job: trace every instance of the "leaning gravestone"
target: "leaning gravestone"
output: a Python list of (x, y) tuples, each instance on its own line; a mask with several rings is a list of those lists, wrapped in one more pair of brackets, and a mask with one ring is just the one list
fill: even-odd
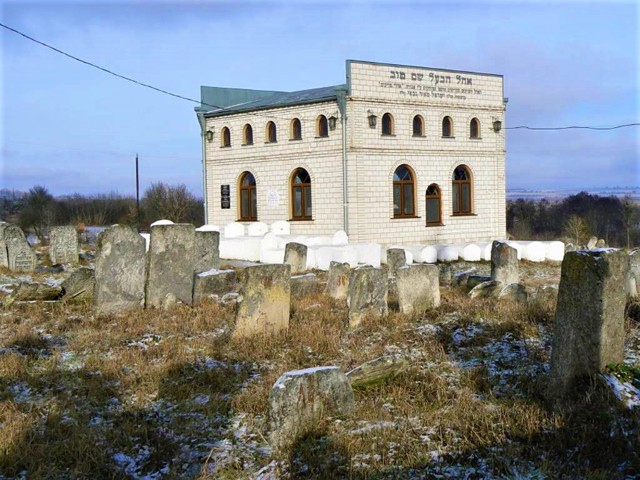
[(235, 326), (233, 333), (234, 339), (259, 334), (271, 334), (287, 330), (289, 325), (291, 294), (290, 265), (275, 265), (261, 265), (247, 267), (240, 272), (240, 294), (242, 298), (238, 305)]
[(398, 268), (396, 275), (399, 308), (402, 313), (409, 314), (413, 313), (421, 315), (429, 309), (435, 308), (440, 305), (439, 271), (437, 266), (433, 265), (421, 264), (417, 265), (406, 266)]
[(93, 298), (95, 316), (120, 313), (129, 310), (143, 308), (145, 303), (146, 251), (144, 238), (138, 234), (133, 227), (122, 225), (113, 225), (99, 234), (97, 241), (97, 250), (95, 260), (95, 284)]
[(94, 270), (86, 267), (81, 267), (64, 280), (61, 285), (65, 300), (89, 300), (92, 298), (95, 287), (95, 274)]
[(519, 281), (517, 250), (505, 242), (495, 241), (492, 243), (491, 258), (491, 280), (499, 282), (506, 286), (512, 283), (518, 283)]
[(13, 271), (34, 271), (36, 264), (36, 255), (26, 241), (15, 239), (7, 241), (8, 263), (9, 269)]
[(371, 316), (380, 318), (388, 313), (387, 296), (388, 298), (388, 282), (387, 275), (383, 269), (371, 267), (362, 267), (354, 269), (349, 282), (349, 291), (347, 299), (349, 328), (357, 327), (365, 317)]
[(294, 242), (286, 243), (284, 260), (284, 264), (291, 266), (291, 273), (300, 273), (306, 271), (307, 255), (307, 247), (306, 245)]
[(237, 292), (238, 288), (237, 283), (237, 278), (235, 270), (229, 269), (227, 270), (211, 270), (195, 274), (194, 279), (194, 284), (193, 303), (200, 303), (206, 298), (215, 298), (220, 299), (226, 294), (233, 292)]
[(589, 240), (586, 246), (587, 249), (592, 249), (596, 248), (597, 242), (598, 242), (598, 238), (594, 236), (592, 236)]
[(78, 264), (78, 239), (75, 227), (71, 226), (55, 226), (50, 229), (49, 236), (49, 254), (52, 264)]
[(195, 227), (190, 224), (170, 224), (168, 225), (156, 225), (151, 228), (150, 243), (148, 257), (147, 278), (145, 291), (147, 307), (161, 308), (166, 305), (165, 299), (169, 295), (174, 295), (176, 300), (188, 305), (192, 305), (195, 258)]
[(8, 255), (7, 246), (5, 242), (5, 241), (0, 239), (0, 267), (3, 267), (8, 268), (9, 265), (8, 260)]
[(294, 444), (298, 438), (312, 431), (322, 418), (329, 415), (347, 415), (353, 413), (355, 409), (354, 394), (350, 383), (344, 373), (334, 366), (325, 366), (287, 372), (280, 376), (272, 388), (269, 399), (270, 433), (271, 444), (275, 450), (280, 451)]
[(194, 269), (195, 273), (206, 272), (219, 267), (220, 260), (219, 251), (219, 245), (220, 233), (216, 231), (206, 230), (200, 230), (196, 229), (195, 234), (195, 265)]
[(623, 251), (612, 249), (599, 249), (570, 252), (566, 254), (562, 263), (551, 357), (551, 375), (550, 394), (557, 398), (566, 397), (580, 385), (580, 381), (602, 370), (609, 364), (621, 363), (624, 359), (624, 314), (626, 295), (622, 287), (628, 268), (628, 257)]
[(349, 283), (351, 272), (351, 266), (347, 263), (342, 263), (334, 261), (331, 261), (329, 268), (328, 277), (325, 293), (332, 298), (339, 300), (343, 300), (347, 298), (349, 287)]
[(395, 277), (398, 269), (399, 268), (407, 264), (406, 259), (406, 253), (404, 249), (400, 248), (389, 248), (386, 253), (387, 257), (388, 275), (390, 277)]

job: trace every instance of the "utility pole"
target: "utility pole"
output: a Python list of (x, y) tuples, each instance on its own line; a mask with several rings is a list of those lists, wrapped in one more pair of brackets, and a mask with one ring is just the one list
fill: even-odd
[(140, 218), (140, 214), (139, 191), (139, 165), (138, 154), (136, 153), (135, 167), (136, 175), (136, 204), (137, 226), (137, 230), (140, 234), (140, 229), (141, 223)]

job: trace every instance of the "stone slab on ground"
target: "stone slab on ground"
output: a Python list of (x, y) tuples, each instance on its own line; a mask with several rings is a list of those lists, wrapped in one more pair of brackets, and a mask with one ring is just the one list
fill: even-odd
[(409, 358), (399, 355), (387, 355), (369, 361), (361, 365), (346, 373), (346, 375), (350, 382), (353, 388), (364, 388), (377, 386), (405, 371), (411, 364)]

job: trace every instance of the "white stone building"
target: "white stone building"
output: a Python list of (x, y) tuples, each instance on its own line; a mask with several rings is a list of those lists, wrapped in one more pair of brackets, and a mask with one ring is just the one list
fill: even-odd
[(280, 92), (208, 87), (201, 87), (201, 107), (196, 108), (202, 135), (205, 202), (207, 223), (222, 225), (231, 222), (290, 220), (292, 234), (327, 235), (343, 228), (354, 242), (437, 244), (458, 243), (505, 238), (505, 154), (503, 77), (497, 75), (347, 60), (346, 65), (346, 84), (295, 92)]

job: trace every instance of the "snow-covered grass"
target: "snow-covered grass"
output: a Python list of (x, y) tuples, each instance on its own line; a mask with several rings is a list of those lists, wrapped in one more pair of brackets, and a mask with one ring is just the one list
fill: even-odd
[[(16, 304), (0, 312), (0, 478), (265, 479), (285, 478), (522, 479), (564, 478), (629, 479), (640, 470), (640, 407), (633, 404), (635, 394), (622, 379), (609, 374), (574, 403), (553, 409), (545, 399), (554, 305), (535, 301), (529, 305), (497, 304), (492, 300), (470, 300), (462, 289), (448, 288), (442, 290), (442, 306), (420, 317), (390, 313), (387, 318), (366, 321), (357, 330), (346, 330), (346, 306), (316, 293), (295, 300), (288, 334), (232, 341), (229, 335), (234, 307), (208, 302), (193, 308), (178, 305), (169, 311), (147, 311), (95, 320), (89, 304)], [(326, 420), (284, 454), (275, 454), (268, 445), (268, 399), (272, 386), (284, 372), (334, 364), (345, 372), (367, 361), (389, 354), (406, 356), (411, 365), (403, 374), (383, 384), (356, 391), (356, 411), (352, 417)], [(558, 265), (521, 263), (524, 282), (533, 285), (557, 282)], [(626, 365), (638, 367), (640, 349), (638, 324), (627, 322)], [(630, 399), (626, 407), (615, 398)]]

